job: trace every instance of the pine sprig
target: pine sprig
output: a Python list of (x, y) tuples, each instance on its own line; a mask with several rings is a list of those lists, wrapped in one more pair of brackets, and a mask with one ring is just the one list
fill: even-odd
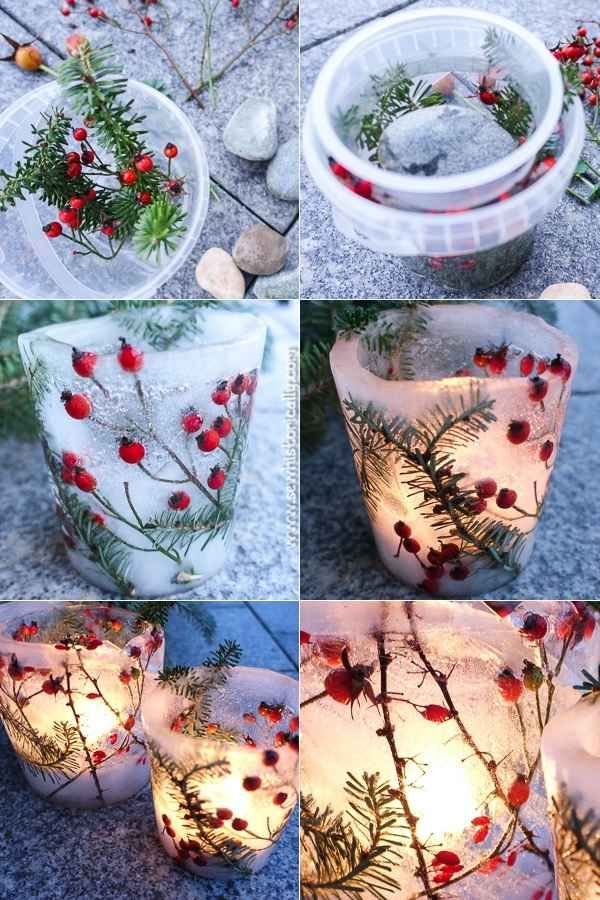
[(582, 693), (583, 700), (591, 697), (596, 701), (600, 696), (600, 664), (598, 670), (598, 675), (595, 676), (586, 670), (582, 670), (582, 674), (584, 678), (583, 682), (578, 685), (574, 685), (574, 688)]
[(496, 101), (490, 110), (497, 123), (515, 139), (527, 136), (530, 132), (533, 120), (533, 115), (530, 104), (511, 83), (496, 92)]
[(42, 114), (43, 126), (32, 126), (32, 132), (35, 139), (35, 144), (26, 144), (24, 158), (16, 163), (14, 174), (0, 169), (0, 179), (5, 180), (0, 189), (0, 212), (4, 212), (10, 207), (14, 206), (17, 200), (24, 199), (27, 194), (40, 192), (42, 199), (51, 205), (61, 205), (65, 199), (66, 191), (65, 174), (66, 170), (65, 153), (70, 127), (70, 122), (63, 110), (54, 110), (48, 115)]
[(360, 780), (349, 772), (345, 788), (348, 799), (347, 815), (333, 813), (330, 807), (321, 810), (311, 796), (301, 796), (301, 845), (304, 860), (308, 863), (309, 870), (302, 883), (302, 900), (317, 900), (322, 897), (335, 898), (374, 898), (382, 900), (398, 891), (398, 885), (389, 875), (391, 864), (402, 857), (398, 848), (407, 843), (406, 827), (392, 808), (394, 801), (387, 782), (381, 782), (379, 774), (369, 775), (365, 772)]
[(187, 229), (185, 222), (186, 215), (183, 210), (170, 201), (163, 193), (151, 205), (147, 206), (137, 220), (133, 230), (133, 243), (137, 253), (143, 258), (155, 257), (156, 264), (160, 262), (163, 252), (167, 255), (175, 250), (178, 242)]
[(578, 804), (566, 794), (565, 788), (561, 787), (559, 797), (552, 797), (551, 804), (556, 860), (561, 886), (566, 892), (566, 897), (585, 896), (600, 896), (600, 813), (592, 808), (585, 809), (585, 801)]
[(192, 339), (202, 335), (205, 323), (204, 312), (222, 305), (221, 301), (205, 300), (179, 300), (171, 301), (165, 306), (165, 300), (115, 300), (110, 302), (110, 309), (115, 315), (122, 328), (129, 334), (141, 338), (156, 350), (169, 350), (185, 339)]
[(81, 745), (77, 729), (65, 722), (55, 722), (51, 734), (43, 734), (36, 729), (23, 717), (19, 715), (17, 709), (10, 703), (0, 699), (0, 717), (6, 730), (18, 749), (19, 760), (35, 776), (55, 783), (76, 773), (79, 767), (79, 756)]

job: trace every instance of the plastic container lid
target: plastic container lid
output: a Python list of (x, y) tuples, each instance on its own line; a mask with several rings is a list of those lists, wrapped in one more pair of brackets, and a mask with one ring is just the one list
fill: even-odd
[[(93, 256), (73, 256), (71, 242), (64, 240), (49, 240), (42, 231), (44, 225), (57, 218), (57, 211), (31, 194), (2, 214), (4, 239), (0, 251), (0, 281), (17, 296), (23, 298), (66, 298), (87, 299), (151, 297), (184, 263), (198, 240), (207, 214), (209, 197), (209, 170), (204, 145), (188, 117), (164, 94), (141, 82), (129, 80), (127, 94), (145, 114), (146, 142), (159, 155), (168, 141), (178, 144), (179, 152), (174, 169), (174, 176), (185, 176), (185, 187), (180, 206), (186, 213), (187, 230), (173, 253), (162, 257), (161, 264), (141, 259), (130, 243), (125, 245), (114, 261), (108, 262)], [(23, 142), (32, 142), (31, 125), (41, 125), (43, 114), (58, 106), (69, 112), (69, 105), (62, 99), (58, 85), (52, 83), (23, 95), (0, 115), (0, 169), (12, 172), (16, 164), (23, 156)], [(98, 246), (106, 239), (97, 239)]]
[[(562, 112), (564, 90), (559, 65), (542, 41), (527, 30), (505, 18), (482, 11), (448, 7), (415, 11), (411, 9), (382, 18), (359, 30), (339, 47), (322, 68), (311, 95), (308, 113), (328, 154), (359, 178), (369, 181), (388, 192), (405, 207), (424, 210), (473, 207), (488, 202), (510, 188), (524, 176), (539, 151), (550, 138)], [(489, 66), (482, 47), (490, 28), (502, 35), (501, 44), (507, 60), (505, 67), (532, 107), (537, 126), (524, 144), (494, 163), (463, 174), (437, 177), (405, 175), (383, 169), (354, 152), (339, 136), (334, 119), (339, 110), (349, 108), (367, 88), (371, 75), (380, 75), (391, 65), (404, 64), (409, 75), (416, 78), (434, 72), (465, 68), (484, 70)]]

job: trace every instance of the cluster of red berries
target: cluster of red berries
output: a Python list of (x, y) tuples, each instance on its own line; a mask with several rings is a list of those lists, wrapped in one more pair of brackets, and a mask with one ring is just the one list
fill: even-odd
[(561, 43), (552, 51), (555, 58), (562, 64), (572, 65), (577, 64), (580, 68), (580, 78), (581, 84), (580, 95), (592, 108), (598, 104), (598, 95), (597, 90), (600, 85), (600, 36), (593, 39), (589, 38), (587, 28), (581, 26), (569, 42)]
[(26, 642), (30, 641), (32, 637), (36, 636), (39, 632), (39, 628), (36, 621), (32, 621), (31, 623), (27, 624), (23, 622), (12, 635), (13, 640), (21, 642)]
[(475, 831), (472, 839), (474, 844), (479, 844), (485, 841), (489, 834), (491, 822), (489, 816), (484, 815), (474, 817), (471, 821), (471, 825), (475, 826)]
[(63, 651), (72, 649), (79, 650), (94, 650), (103, 645), (103, 641), (99, 639), (94, 632), (90, 632), (77, 635), (68, 635), (55, 645), (55, 649)]
[[(82, 227), (81, 212), (99, 197), (97, 192), (93, 187), (84, 194), (75, 194), (69, 199), (68, 206), (58, 211), (58, 219), (43, 226), (43, 230), (47, 237), (52, 239), (63, 235), (63, 224), (76, 231)], [(73, 131), (73, 138), (82, 144), (81, 151), (69, 151), (65, 157), (65, 178), (70, 179), (79, 178), (83, 172), (83, 165), (92, 166), (96, 158), (96, 153), (88, 143), (88, 131), (83, 127), (76, 127)], [(155, 163), (150, 153), (139, 153), (132, 161), (131, 166), (117, 173), (120, 183), (125, 187), (132, 187), (137, 184), (139, 177), (154, 171)], [(175, 195), (181, 192), (183, 180), (166, 177), (165, 182), (165, 189), (170, 193)], [(143, 188), (137, 193), (137, 201), (142, 207), (151, 204), (154, 198), (150, 191)], [(105, 221), (99, 230), (109, 239), (113, 237), (119, 222)], [(169, 162), (178, 155), (179, 151), (176, 145), (170, 142), (164, 146), (163, 153)]]
[(334, 176), (339, 180), (354, 193), (366, 199), (376, 202), (373, 197), (373, 185), (370, 181), (356, 178), (352, 173), (339, 163), (329, 157), (329, 163), (330, 169)]
[(432, 867), (436, 871), (432, 881), (436, 884), (444, 884), (450, 881), (454, 875), (459, 873), (464, 867), (461, 863), (460, 858), (455, 852), (442, 849), (437, 852), (432, 861)]

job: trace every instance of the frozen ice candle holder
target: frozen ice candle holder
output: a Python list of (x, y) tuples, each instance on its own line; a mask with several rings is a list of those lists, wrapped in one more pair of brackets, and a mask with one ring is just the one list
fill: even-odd
[(455, 306), (439, 304), (424, 311), (418, 308), (384, 312), (358, 333), (339, 336), (331, 353), (331, 365), (362, 491), (380, 557), (390, 572), (407, 584), (431, 594), (470, 596), (494, 589), (518, 575), (529, 558), (555, 460), (578, 355), (574, 341), (536, 316), (479, 304)]
[(596, 677), (585, 671), (579, 688), (583, 693), (582, 699), (574, 706), (555, 717), (545, 729), (542, 741), (542, 759), (554, 839), (554, 854), (559, 900), (593, 900), (597, 896), (600, 873), (600, 703), (600, 668)]
[(241, 311), (189, 308), (184, 303), (51, 326), (22, 335), (18, 342), (31, 387), (67, 554), (80, 575), (99, 587), (129, 595), (160, 596), (189, 589), (210, 577), (227, 563), (232, 535), (232, 525), (266, 330), (260, 319)]
[(168, 855), (193, 874), (209, 879), (229, 879), (251, 875), (266, 865), (297, 803), (298, 721), (298, 685), (294, 680), (272, 671), (236, 666), (225, 677), (213, 663), (196, 669), (176, 670), (169, 676), (163, 675), (143, 705), (143, 723), (150, 756), (155, 814), (160, 838)]
[(57, 605), (46, 603), (36, 609), (28, 608), (26, 619), (15, 615), (0, 625), (0, 718), (28, 783), (37, 794), (56, 804), (74, 808), (95, 809), (120, 803), (135, 795), (148, 783), (149, 771), (139, 715), (141, 701), (151, 675), (161, 667), (164, 653), (162, 631), (138, 619), (136, 614), (113, 606), (89, 605)]
[(302, 879), (306, 896), (334, 896), (327, 885), (342, 883), (358, 897), (384, 896), (408, 898), (443, 896), (473, 900), (528, 900), (549, 897), (553, 884), (551, 837), (540, 762), (540, 739), (545, 723), (577, 701), (572, 686), (582, 665), (599, 651), (596, 618), (584, 605), (565, 603), (496, 604), (497, 614), (479, 603), (426, 600), (400, 603), (305, 603), (301, 612), (301, 715), (303, 742), (301, 766)]

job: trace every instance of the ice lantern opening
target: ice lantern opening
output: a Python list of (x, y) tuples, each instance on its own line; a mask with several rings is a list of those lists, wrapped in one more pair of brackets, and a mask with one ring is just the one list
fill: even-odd
[(5, 614), (12, 616), (0, 624), (0, 717), (28, 783), (37, 794), (55, 803), (74, 808), (100, 808), (119, 803), (138, 793), (148, 782), (149, 775), (147, 759), (139, 718), (141, 702), (149, 680), (162, 664), (164, 652), (162, 631), (138, 620), (134, 613), (111, 606), (82, 604), (24, 603), (14, 602)]
[(379, 555), (391, 574), (433, 596), (478, 596), (518, 576), (532, 554), (534, 537), (556, 457), (578, 355), (575, 342), (537, 317), (481, 304), (454, 306), (440, 304), (427, 308), (384, 312), (358, 334), (339, 336), (329, 358), (352, 450), (352, 454)]
[[(319, 890), (326, 900), (336, 895), (327, 886), (340, 880), (350, 887), (373, 883), (386, 896), (382, 879), (387, 877), (390, 896), (410, 900), (443, 892), (465, 900), (528, 900), (542, 888), (541, 898), (553, 882), (550, 830), (540, 762), (540, 739), (545, 723), (578, 701), (572, 685), (598, 652), (600, 641), (594, 613), (566, 602), (520, 603), (505, 620), (480, 603), (427, 600), (402, 603), (303, 603), (301, 626), (303, 630), (301, 712), (303, 738), (302, 769), (302, 876), (307, 892)], [(346, 852), (335, 836), (345, 830), (348, 849), (356, 839), (356, 855)], [(364, 871), (356, 868), (357, 860), (370, 861)]]

